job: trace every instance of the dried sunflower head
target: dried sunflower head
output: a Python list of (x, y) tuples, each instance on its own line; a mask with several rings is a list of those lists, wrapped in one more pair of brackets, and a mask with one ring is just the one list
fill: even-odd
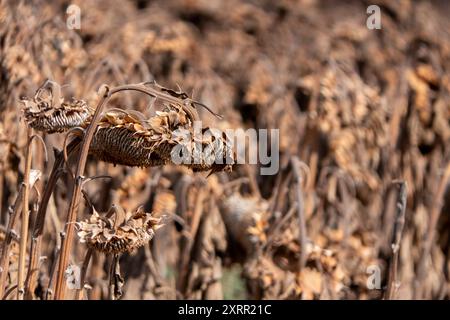
[[(99, 160), (115, 164), (144, 167), (163, 165), (171, 163), (185, 165), (195, 171), (209, 171), (213, 172), (225, 170), (230, 170), (234, 160), (234, 155), (230, 143), (224, 134), (218, 137), (211, 136), (199, 141), (194, 137), (192, 123), (184, 108), (170, 103), (162, 112), (157, 112), (156, 116), (146, 119), (140, 112), (114, 109), (109, 111), (102, 117), (90, 147), (90, 153)], [(174, 159), (176, 152), (181, 149), (175, 146), (180, 146), (189, 158), (187, 162), (177, 163)]]
[(144, 167), (163, 165), (170, 161), (170, 152), (176, 142), (171, 135), (175, 127), (187, 124), (186, 116), (181, 109), (171, 109), (163, 112), (158, 112), (156, 116), (146, 120), (143, 115), (135, 111), (115, 110), (107, 112), (101, 119), (98, 127), (90, 147), (90, 153), (100, 160), (115, 164)]
[(65, 102), (60, 93), (60, 85), (49, 81), (37, 90), (33, 100), (23, 99), (24, 106), (23, 111), (27, 123), (34, 129), (48, 133), (63, 132), (75, 127), (86, 127), (92, 116), (91, 110), (85, 101), (72, 98), (71, 102)]
[(109, 254), (120, 254), (126, 252), (130, 252), (142, 246), (153, 238), (155, 231), (162, 226), (162, 218), (154, 218), (151, 213), (146, 213), (141, 207), (133, 212), (125, 212), (120, 208), (116, 208), (114, 217), (100, 216), (95, 210), (89, 219), (81, 222), (77, 223), (78, 235), (80, 238), (80, 242), (85, 243), (91, 248), (98, 251)]

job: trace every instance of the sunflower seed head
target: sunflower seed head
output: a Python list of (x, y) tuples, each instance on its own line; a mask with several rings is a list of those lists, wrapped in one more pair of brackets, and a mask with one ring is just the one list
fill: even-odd
[(117, 214), (113, 217), (100, 216), (95, 210), (89, 219), (81, 222), (77, 223), (78, 233), (81, 242), (87, 244), (87, 246), (97, 251), (109, 254), (118, 254), (126, 252), (131, 252), (142, 246), (153, 238), (156, 230), (162, 226), (162, 218), (154, 218), (151, 213), (146, 213), (141, 207), (132, 212), (127, 212), (118, 225), (117, 221), (120, 219)]
[(60, 98), (60, 89), (58, 85), (53, 83), (52, 91), (44, 87), (40, 87), (32, 100), (25, 98), (21, 100), (24, 105), (23, 113), (28, 124), (34, 129), (48, 133), (63, 132), (75, 127), (85, 127), (89, 122), (92, 116), (91, 110), (85, 101), (73, 98), (68, 102), (64, 101), (64, 98)]

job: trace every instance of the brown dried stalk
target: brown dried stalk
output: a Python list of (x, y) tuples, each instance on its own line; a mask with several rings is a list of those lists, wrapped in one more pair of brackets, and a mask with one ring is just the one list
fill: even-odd
[(438, 187), (433, 203), (431, 210), (430, 218), (427, 232), (426, 237), (423, 244), (422, 252), (417, 271), (417, 278), (414, 285), (415, 289), (414, 296), (415, 299), (421, 298), (422, 293), (423, 289), (423, 281), (426, 277), (426, 267), (430, 254), (432, 245), (435, 238), (437, 223), (439, 219), (442, 210), (444, 196), (448, 182), (450, 178), (450, 162), (446, 167), (443, 175)]
[(17, 283), (17, 300), (23, 300), (24, 296), (25, 274), (25, 264), (27, 243), (28, 237), (29, 215), (29, 194), (30, 184), (31, 156), (31, 151), (32, 135), (33, 129), (27, 126), (27, 141), (25, 157), (24, 181), (22, 183), (23, 188), (21, 226), (21, 231), (19, 253), (19, 261)]
[(184, 253), (181, 258), (181, 261), (179, 265), (179, 271), (180, 275), (178, 278), (177, 289), (181, 292), (186, 293), (189, 273), (189, 261), (190, 261), (194, 244), (199, 227), (203, 210), (203, 202), (206, 195), (204, 189), (200, 189), (197, 195), (195, 203), (195, 207), (190, 225), (189, 232), (189, 236), (186, 240), (184, 248)]
[(299, 269), (300, 272), (303, 269), (306, 263), (307, 255), (306, 248), (307, 244), (306, 223), (304, 211), (304, 203), (302, 189), (302, 183), (303, 179), (300, 171), (300, 167), (305, 166), (298, 158), (299, 157), (293, 156), (291, 162), (292, 160), (292, 166), (295, 178), (296, 178), (296, 184), (297, 208), (299, 223), (300, 240), (301, 248), (300, 252)]
[(50, 269), (49, 276), (49, 281), (48, 286), (45, 292), (44, 296), (46, 300), (50, 300), (53, 298), (54, 292), (54, 284), (56, 276), (56, 272), (58, 263), (58, 259), (59, 253), (61, 249), (61, 244), (63, 237), (62, 233), (60, 233), (57, 243), (53, 253), (53, 257), (54, 257), (52, 265)]
[(31, 246), (30, 251), (30, 256), (29, 269), (25, 285), (26, 291), (26, 299), (32, 299), (34, 290), (34, 283), (36, 283), (37, 274), (33, 272), (37, 267), (40, 255), (40, 251), (44, 226), (48, 204), (57, 182), (61, 174), (65, 159), (77, 151), (80, 145), (80, 139), (76, 138), (71, 141), (67, 147), (66, 156), (64, 151), (55, 151), (55, 161), (48, 180), (45, 186), (44, 190), (33, 229)]
[(83, 295), (85, 288), (85, 281), (87, 273), (87, 271), (93, 252), (93, 248), (92, 250), (91, 248), (87, 250), (83, 264), (80, 273), (80, 288), (77, 289), (76, 296), (76, 300), (81, 300), (83, 299)]
[(404, 226), (405, 222), (405, 217), (407, 197), (407, 186), (406, 182), (402, 181), (397, 181), (393, 182), (398, 186), (398, 197), (396, 205), (397, 211), (395, 224), (394, 229), (394, 236), (392, 244), (392, 259), (390, 264), (389, 273), (388, 285), (387, 290), (385, 294), (385, 299), (390, 300), (394, 298), (398, 287), (397, 280), (397, 274), (400, 245)]
[(14, 285), (12, 286), (6, 290), (6, 291), (3, 297), (2, 296), (2, 300), (6, 300), (14, 291), (15, 290), (17, 289), (17, 285)]
[(112, 259), (111, 262), (109, 274), (109, 296), (110, 300), (119, 300), (123, 293), (122, 288), (124, 284), (124, 280), (120, 272), (120, 265), (119, 261), (120, 257), (119, 254), (114, 254)]
[(17, 234), (13, 230), (18, 218), (18, 213), (21, 209), (22, 204), (23, 192), (24, 188), (21, 184), (19, 191), (12, 209), (10, 209), (10, 216), (8, 225), (5, 239), (3, 243), (1, 259), (0, 260), (0, 297), (3, 297), (4, 287), (6, 284), (6, 279), (8, 274), (9, 266), (9, 259), (11, 246), (10, 246), (14, 238), (18, 238)]
[[(14, 239), (18, 239), (17, 235), (14, 231), (15, 224), (16, 224), (19, 216), (18, 213), (22, 210), (23, 200), (24, 187), (25, 186), (21, 185), (18, 192), (16, 199), (13, 206), (10, 210), (11, 213), (6, 231), (6, 235), (3, 244), (1, 252), (2, 252), (0, 260), (0, 297), (3, 297), (4, 287), (8, 273), (9, 267), (9, 258), (10, 254), (11, 244)], [(41, 175), (37, 174), (30, 174), (30, 178), (31, 177), (29, 186), (32, 188)]]

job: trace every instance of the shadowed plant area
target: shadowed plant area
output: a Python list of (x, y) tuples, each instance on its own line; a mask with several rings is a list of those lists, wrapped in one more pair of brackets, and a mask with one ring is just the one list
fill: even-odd
[(445, 1), (207, 0), (16, 1), (0, 0), (0, 300), (197, 299), (450, 299), (450, 5)]

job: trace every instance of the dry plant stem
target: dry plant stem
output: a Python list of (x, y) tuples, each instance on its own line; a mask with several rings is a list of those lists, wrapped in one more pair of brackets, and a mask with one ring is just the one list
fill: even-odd
[(80, 287), (81, 288), (77, 289), (76, 296), (76, 300), (81, 300), (83, 299), (83, 295), (85, 288), (85, 280), (87, 272), (88, 267), (92, 256), (93, 251), (92, 249), (88, 249), (86, 253), (84, 261), (81, 269), (80, 276)]
[(387, 290), (384, 298), (389, 300), (394, 299), (397, 288), (397, 274), (400, 245), (404, 226), (405, 222), (405, 216), (407, 200), (407, 186), (406, 182), (402, 181), (395, 182), (398, 186), (399, 190), (398, 195), (396, 206), (396, 219), (394, 229), (394, 236), (392, 246), (392, 259), (390, 264), (388, 284)]
[(120, 266), (119, 261), (120, 257), (118, 254), (114, 254), (112, 258), (111, 263), (109, 275), (109, 294), (110, 300), (118, 300), (122, 295), (122, 290), (123, 280), (120, 274)]
[(149, 244), (143, 249), (145, 249), (145, 253), (147, 265), (154, 279), (157, 286), (163, 286), (164, 281), (159, 271), (153, 256), (151, 247), (151, 243), (147, 243)]
[(55, 299), (63, 299), (65, 287), (64, 278), (64, 273), (67, 267), (68, 259), (70, 254), (73, 236), (74, 222), (76, 222), (76, 216), (78, 209), (83, 179), (83, 175), (87, 159), (90, 144), (97, 126), (101, 113), (103, 109), (110, 97), (109, 88), (105, 85), (102, 89), (100, 101), (96, 109), (91, 123), (88, 127), (85, 135), (83, 139), (77, 165), (75, 176), (75, 181), (68, 213), (67, 222), (65, 228), (65, 236), (62, 242), (60, 257), (57, 273), (55, 295)]
[(7, 289), (3, 297), (2, 296), (2, 300), (6, 300), (10, 294), (11, 295), (14, 291), (16, 288), (17, 290), (17, 285), (14, 285)]
[(27, 142), (25, 158), (25, 165), (23, 182), (22, 213), (21, 232), (19, 252), (19, 264), (18, 268), (17, 289), (17, 300), (23, 300), (24, 296), (25, 274), (25, 268), (26, 252), (28, 236), (29, 216), (29, 205), (28, 207), (29, 199), (29, 181), (31, 166), (31, 145), (32, 130), (29, 126), (27, 129)]
[(300, 242), (301, 248), (300, 252), (299, 269), (300, 272), (303, 269), (306, 263), (306, 259), (307, 255), (306, 250), (307, 241), (306, 228), (306, 224), (304, 210), (303, 204), (304, 206), (302, 187), (302, 176), (300, 172), (300, 168), (301, 164), (299, 159), (295, 155), (292, 159), (292, 166), (293, 170), (297, 183), (296, 195), (297, 199), (297, 209), (299, 222), (300, 236)]
[(273, 199), (273, 206), (270, 211), (277, 212), (283, 210), (283, 206), (286, 202), (285, 201), (286, 195), (288, 191), (289, 187), (289, 184), (292, 179), (292, 170), (287, 170), (286, 174), (281, 174), (280, 182), (276, 190), (276, 193), (274, 198)]
[(179, 280), (178, 288), (177, 289), (181, 292), (186, 293), (188, 277), (189, 273), (189, 262), (191, 258), (193, 248), (197, 232), (199, 227), (202, 214), (203, 210), (203, 201), (205, 198), (205, 193), (203, 189), (200, 189), (196, 199), (195, 207), (190, 228), (190, 233), (188, 238), (184, 249), (184, 253), (181, 259), (179, 273), (180, 273)]
[[(70, 255), (74, 230), (79, 203), (81, 196), (81, 191), (83, 180), (83, 176), (89, 150), (89, 148), (103, 110), (105, 106), (113, 94), (121, 91), (132, 90), (144, 93), (155, 98), (160, 98), (169, 102), (179, 104), (181, 100), (168, 94), (161, 93), (154, 89), (148, 87), (143, 84), (130, 84), (116, 87), (112, 89), (105, 85), (100, 88), (100, 99), (90, 124), (87, 128), (81, 145), (81, 149), (77, 163), (75, 175), (75, 183), (72, 192), (72, 196), (68, 211), (67, 221), (65, 228), (65, 236), (62, 243), (59, 264), (57, 274), (55, 294), (55, 300), (64, 299), (64, 292), (65, 286), (64, 277), (64, 273), (67, 267), (69, 255)], [(187, 104), (181, 103), (193, 122), (198, 119), (198, 115), (195, 109), (191, 106)]]
[(439, 219), (442, 209), (444, 196), (448, 182), (450, 178), (450, 162), (446, 167), (442, 178), (439, 184), (437, 192), (435, 196), (431, 210), (430, 219), (429, 223), (426, 237), (424, 241), (422, 253), (421, 257), (417, 271), (417, 278), (415, 284), (414, 299), (418, 299), (421, 298), (423, 289), (423, 283), (425, 279), (427, 274), (426, 270), (427, 264), (436, 232), (437, 223)]
[(3, 297), (4, 288), (6, 284), (6, 279), (8, 274), (9, 266), (9, 255), (11, 246), (9, 245), (12, 243), (13, 239), (16, 235), (13, 230), (18, 218), (18, 214), (21, 209), (22, 204), (23, 192), (24, 188), (21, 184), (18, 194), (11, 212), (7, 228), (5, 240), (4, 239), (2, 250), (2, 254), (0, 260), (0, 297)]
[[(45, 220), (48, 204), (57, 182), (57, 181), (61, 174), (65, 159), (64, 155), (64, 151), (55, 151), (55, 161), (47, 183), (46, 183), (34, 226), (33, 231), (30, 253), (29, 269), (25, 285), (26, 299), (32, 299), (33, 291), (33, 285), (36, 281), (37, 275), (33, 270), (36, 270), (40, 255), (40, 251)], [(77, 138), (72, 140), (67, 147), (67, 156), (69, 156), (78, 150), (81, 140)]]
[(115, 300), (114, 291), (114, 269), (116, 256), (114, 254), (111, 260), (111, 263), (109, 271), (109, 278), (108, 295), (110, 300)]
[(56, 270), (58, 262), (58, 258), (60, 250), (60, 243), (59, 243), (54, 250), (54, 255), (53, 253), (54, 260), (51, 267), (49, 274), (49, 281), (47, 289), (45, 293), (45, 298), (46, 300), (50, 300), (53, 296), (54, 292), (53, 287), (54, 281), (55, 283)]
[(247, 163), (245, 166), (245, 170), (248, 176), (249, 180), (249, 184), (253, 195), (259, 198), (261, 198), (261, 194), (255, 176), (250, 167)]
[(89, 278), (92, 282), (92, 288), (90, 291), (89, 298), (92, 300), (100, 300), (103, 296), (103, 291), (101, 283), (100, 283), (104, 273), (103, 267), (105, 262), (105, 255), (94, 254), (91, 258), (92, 262), (90, 270), (90, 276)]
[[(192, 121), (196, 121), (200, 119), (199, 118), (197, 111), (189, 104), (194, 101), (189, 99), (185, 103), (180, 99), (168, 94), (159, 91), (153, 88), (146, 86), (144, 82), (139, 84), (134, 84), (118, 86), (110, 90), (109, 95), (110, 96), (115, 93), (122, 91), (131, 90), (137, 91), (148, 95), (151, 97), (160, 99), (174, 104), (181, 105)], [(95, 120), (93, 118), (92, 122)]]
[[(3, 163), (7, 162), (1, 158), (0, 171), (0, 199), (3, 199), (3, 192), (4, 176), (4, 172)], [(3, 214), (0, 214), (0, 224), (3, 218)], [(2, 207), (1, 203), (0, 206), (0, 212), (2, 208)], [(6, 219), (6, 214), (5, 217)], [(0, 142), (1, 144), (1, 140)]]
[(274, 241), (275, 237), (279, 235), (281, 230), (294, 214), (297, 208), (293, 205), (288, 211), (275, 225), (275, 226), (267, 238), (267, 241), (262, 245), (261, 249), (262, 251), (267, 250), (268, 250)]

